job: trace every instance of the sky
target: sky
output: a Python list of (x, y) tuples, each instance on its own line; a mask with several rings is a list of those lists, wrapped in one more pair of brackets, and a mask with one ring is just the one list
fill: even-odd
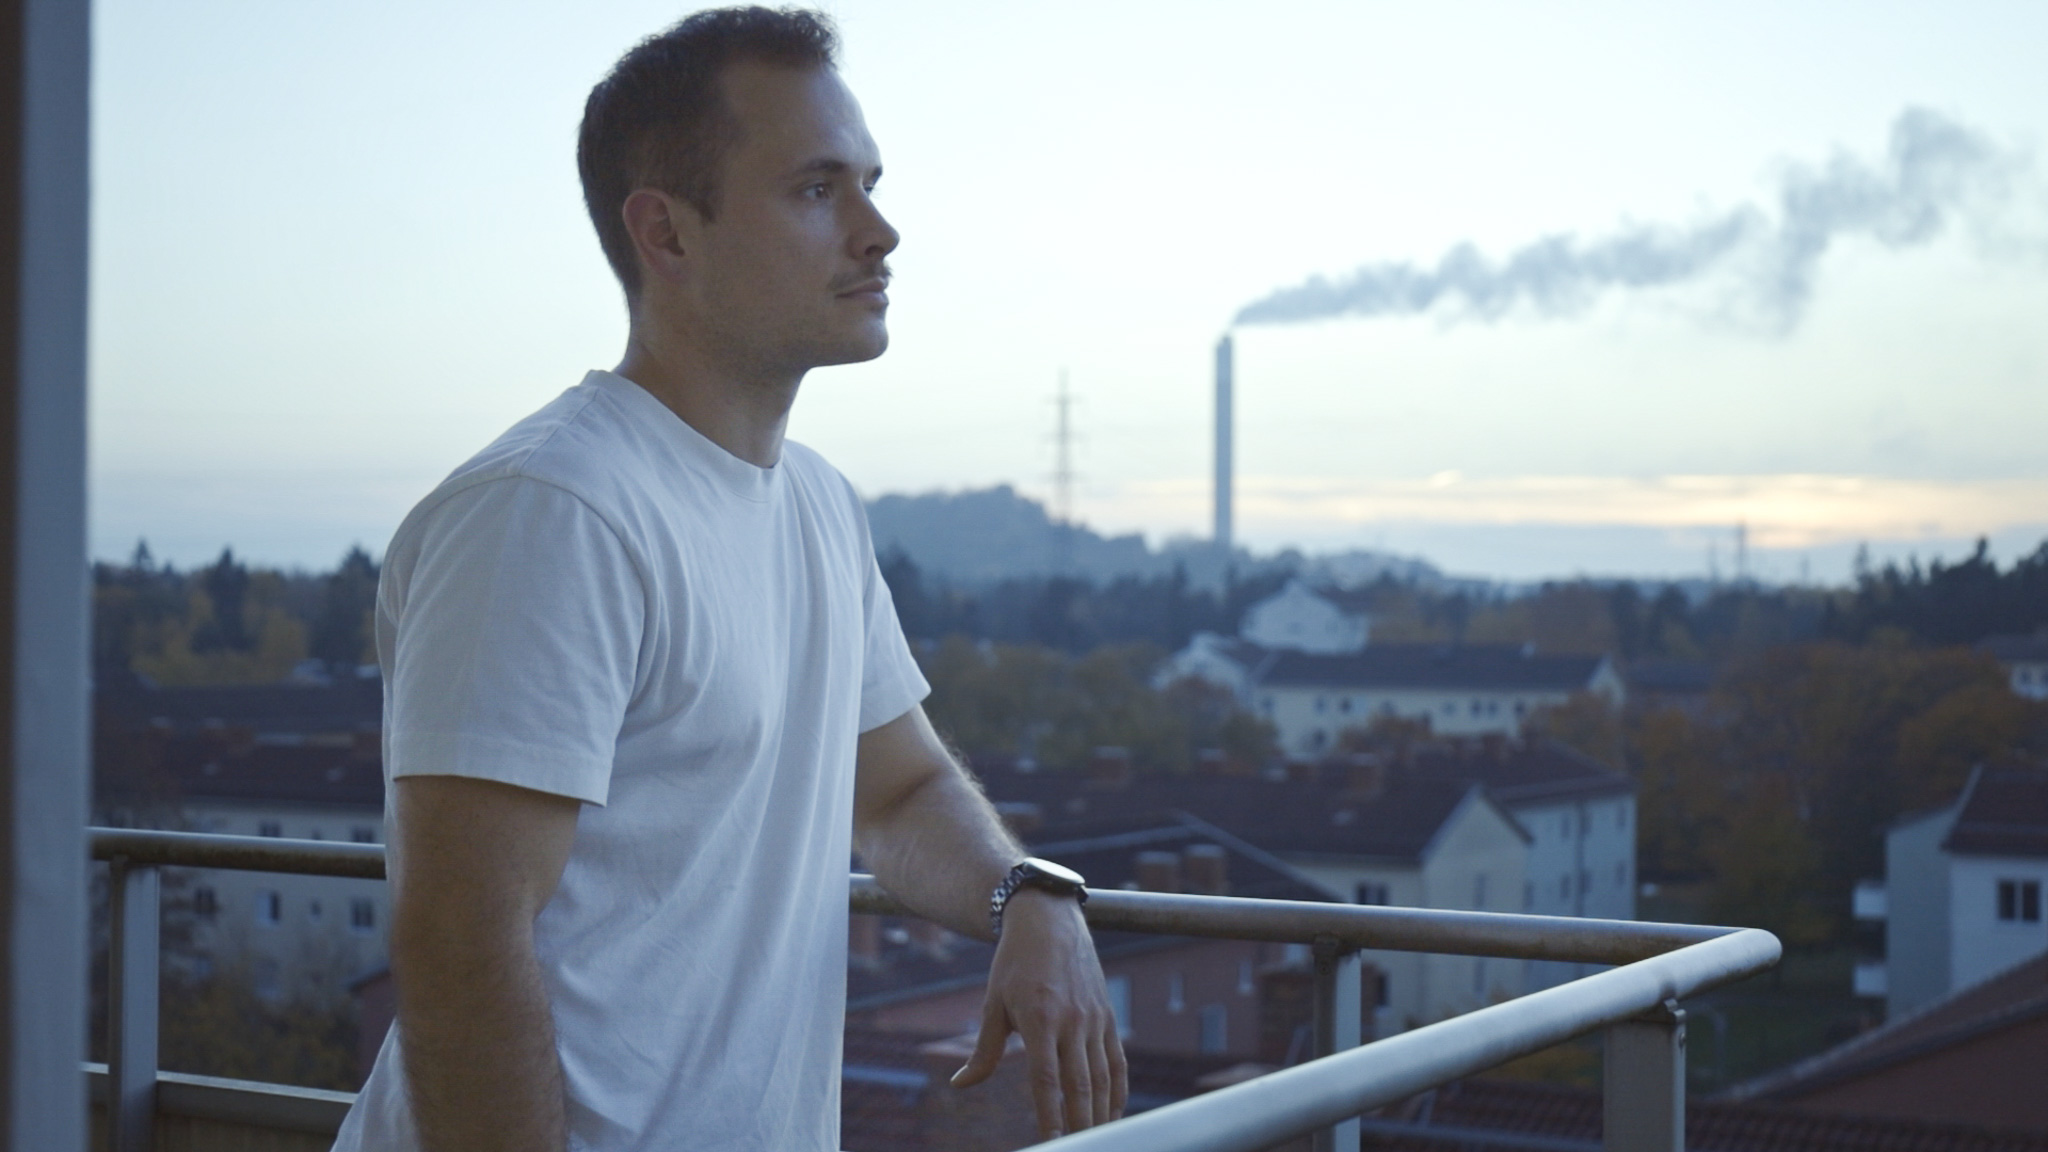
[[(901, 233), (886, 356), (809, 376), (790, 433), (823, 452), (867, 495), (1010, 485), (1050, 496), (1055, 392), (1063, 371), (1075, 396), (1076, 517), (1098, 529), (1164, 539), (1208, 532), (1213, 345), (1236, 332), (1238, 540), (1257, 548), (1374, 548), (1424, 557), (1458, 574), (1512, 578), (1731, 574), (1741, 533), (1749, 572), (1767, 579), (1843, 580), (1859, 547), (1879, 559), (1960, 555), (1981, 534), (2006, 561), (2048, 539), (2048, 96), (2038, 77), (2048, 6), (2029, 3), (1372, 4), (1348, 2), (1016, 4), (837, 0), (844, 67), (885, 157), (878, 202)], [(581, 205), (572, 152), (583, 96), (621, 51), (689, 9), (648, 3), (102, 1), (96, 5), (91, 384), (93, 553), (119, 559), (145, 538), (156, 555), (189, 565), (228, 547), (261, 562), (320, 569), (357, 543), (377, 554), (412, 502), (509, 424), (620, 355), (626, 319)], [(1441, 289), (1393, 307), (1367, 290), (1396, 283)], [(1246, 307), (1315, 278), (1324, 284), (1261, 316)]]

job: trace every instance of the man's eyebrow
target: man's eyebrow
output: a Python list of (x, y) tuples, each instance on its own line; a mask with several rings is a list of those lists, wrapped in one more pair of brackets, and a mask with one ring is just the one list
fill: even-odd
[[(838, 175), (851, 171), (854, 166), (841, 158), (821, 157), (812, 160), (796, 168), (791, 174), (796, 177), (816, 175)], [(879, 178), (882, 171), (881, 165), (876, 164), (869, 173), (870, 178)]]

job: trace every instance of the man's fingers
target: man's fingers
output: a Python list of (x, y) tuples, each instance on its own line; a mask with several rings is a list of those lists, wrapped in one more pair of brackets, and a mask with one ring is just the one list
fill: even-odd
[(975, 1049), (966, 1064), (952, 1075), (949, 1082), (956, 1087), (969, 1087), (985, 1081), (998, 1069), (1010, 1030), (1007, 1017), (997, 1005), (990, 1003), (985, 1010)]
[(1026, 1035), (1026, 1048), (1032, 1093), (1042, 1139), (1050, 1139), (1074, 1130), (1066, 1118), (1065, 1094), (1062, 1087), (1061, 1057), (1051, 1036), (1041, 1033), (1037, 1037)]
[(1117, 1118), (1117, 1106), (1115, 1096), (1114, 1073), (1100, 1032), (1096, 1032), (1088, 1040), (1089, 1067), (1093, 1080), (1092, 1100), (1095, 1124), (1103, 1124)]
[(1076, 1032), (1062, 1037), (1058, 1044), (1061, 1086), (1064, 1095), (1066, 1131), (1080, 1131), (1097, 1123), (1096, 1085), (1087, 1038)]
[(1118, 1119), (1124, 1115), (1128, 1099), (1128, 1067), (1116, 1026), (1112, 1023), (1105, 1031), (1103, 1041), (1111, 1077), (1111, 1119)]

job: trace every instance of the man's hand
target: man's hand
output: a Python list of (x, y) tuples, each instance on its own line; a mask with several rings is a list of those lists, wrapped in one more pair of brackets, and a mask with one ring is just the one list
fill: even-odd
[[(985, 1080), (995, 1071), (1010, 1033), (1025, 1041), (1040, 1130), (1046, 1136), (1069, 1133), (1120, 1117), (1128, 1094), (1125, 1059), (1093, 944), (1076, 901), (1027, 888), (1014, 894), (1005, 911), (1003, 935), (993, 960), (978, 1047), (951, 1083), (962, 1088)], [(1025, 854), (1003, 827), (987, 800), (939, 739), (919, 706), (860, 736), (855, 785), (855, 843), (862, 860), (892, 894), (923, 915), (971, 938), (989, 939), (988, 901), (995, 887)]]
[(1004, 914), (1004, 931), (993, 960), (977, 1046), (969, 1061), (950, 1080), (956, 1088), (984, 1082), (998, 1068), (1011, 1032), (1023, 1036), (1041, 1140), (1119, 1119), (1127, 1101), (1127, 1068), (1116, 1021), (1092, 941), (1075, 900), (1025, 888), (1013, 896)]

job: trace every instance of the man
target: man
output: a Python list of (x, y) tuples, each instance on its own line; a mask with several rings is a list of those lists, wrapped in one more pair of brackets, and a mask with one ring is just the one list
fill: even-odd
[(954, 1083), (985, 1080), (1013, 1031), (1024, 1037), (1040, 1126), (1049, 1135), (1112, 1120), (1125, 1102), (1124, 1058), (1076, 891), (1047, 868), (1035, 874), (921, 713), (926, 686), (907, 651), (852, 488), (816, 455), (782, 439), (789, 409), (808, 368), (875, 358), (886, 347), (887, 257), (899, 240), (870, 197), (882, 168), (857, 104), (833, 68), (834, 36), (822, 16), (751, 8), (700, 13), (632, 50), (590, 95), (578, 151), (587, 202), (630, 309), (629, 347), (615, 372), (595, 372), (455, 472), (404, 522), (387, 553), (376, 626), (386, 689), (385, 735), (398, 1017), (336, 1148), (835, 1151), (851, 850), (904, 902), (956, 931), (998, 939), (978, 1048)]

